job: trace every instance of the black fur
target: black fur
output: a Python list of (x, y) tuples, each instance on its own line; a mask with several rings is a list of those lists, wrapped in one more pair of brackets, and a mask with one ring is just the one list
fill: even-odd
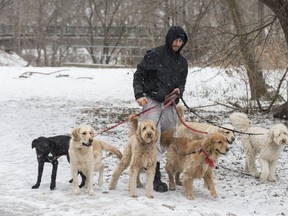
[[(44, 163), (47, 162), (52, 164), (52, 173), (51, 178), (50, 189), (52, 190), (55, 188), (56, 184), (56, 179), (58, 164), (58, 158), (64, 155), (67, 157), (68, 162), (70, 161), (69, 159), (68, 150), (69, 146), (69, 142), (71, 138), (70, 136), (62, 135), (58, 135), (60, 136), (48, 137), (49, 138), (44, 137), (40, 137), (32, 141), (32, 149), (35, 148), (36, 150), (37, 157), (38, 163), (38, 175), (36, 184), (31, 189), (35, 189), (39, 188), (41, 181), (44, 167)], [(80, 185), (78, 186), (82, 188), (85, 184), (86, 177), (80, 171), (79, 173), (81, 176), (82, 180)], [(68, 181), (72, 183), (72, 180)]]

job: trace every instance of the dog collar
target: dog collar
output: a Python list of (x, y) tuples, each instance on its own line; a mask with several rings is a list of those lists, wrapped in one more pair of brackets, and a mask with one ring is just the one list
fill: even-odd
[(209, 167), (213, 168), (214, 167), (214, 163), (212, 159), (210, 159), (207, 153), (204, 149), (199, 149), (201, 150), (198, 152), (202, 152), (205, 156), (205, 160), (204, 158), (205, 162), (209, 165)]

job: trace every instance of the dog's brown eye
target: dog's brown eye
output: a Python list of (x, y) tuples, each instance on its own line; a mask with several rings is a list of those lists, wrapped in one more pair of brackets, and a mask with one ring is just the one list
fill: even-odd
[(83, 132), (82, 135), (86, 135), (86, 132)]
[(146, 126), (145, 127), (144, 125), (143, 130), (146, 130)]

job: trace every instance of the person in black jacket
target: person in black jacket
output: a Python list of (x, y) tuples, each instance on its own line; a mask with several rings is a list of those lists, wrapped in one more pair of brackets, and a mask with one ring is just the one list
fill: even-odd
[[(163, 103), (167, 95), (172, 92), (182, 95), (185, 89), (186, 80), (188, 72), (188, 65), (187, 61), (180, 53), (180, 52), (187, 42), (188, 38), (186, 32), (180, 26), (172, 26), (167, 32), (165, 45), (160, 46), (147, 51), (143, 59), (137, 66), (136, 72), (134, 73), (133, 84), (135, 98), (138, 104), (143, 107), (143, 111), (158, 104), (159, 106), (163, 108)], [(144, 113), (141, 117), (142, 120), (147, 119), (153, 120), (157, 125), (157, 129), (159, 133), (159, 137), (157, 143), (157, 163), (154, 181), (154, 191), (164, 192), (168, 190), (167, 184), (161, 181), (160, 162), (164, 153), (167, 150), (160, 146), (160, 142), (161, 130), (175, 127), (177, 118), (175, 109), (171, 105), (161, 110), (158, 106), (156, 108)], [(179, 103), (177, 99), (175, 103)]]

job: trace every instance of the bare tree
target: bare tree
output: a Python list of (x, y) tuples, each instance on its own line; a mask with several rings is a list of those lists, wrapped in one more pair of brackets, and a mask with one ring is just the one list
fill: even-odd
[[(288, 18), (287, 20), (288, 14), (288, 1), (284, 0), (276, 0), (278, 1), (272, 0), (259, 0), (273, 11), (281, 26), (285, 37), (286, 43), (286, 51), (288, 47)], [(281, 118), (288, 120), (288, 101), (287, 101), (279, 107), (274, 110), (274, 117)]]
[(1, 0), (0, 3), (0, 10), (1, 10), (8, 6), (13, 4), (13, 0)]
[[(109, 64), (111, 57), (116, 50), (118, 45), (122, 45), (121, 44), (126, 28), (126, 21), (129, 16), (131, 16), (131, 12), (124, 9), (131, 6), (132, 3), (128, 4), (126, 1), (116, 0), (88, 0), (88, 5), (89, 11), (86, 15), (86, 19), (89, 27), (90, 36), (89, 38), (91, 46), (88, 51), (91, 55), (94, 63), (96, 63), (95, 51), (93, 47), (95, 44), (95, 38), (98, 36), (96, 31), (97, 27), (103, 35), (103, 46), (102, 53), (100, 57), (100, 64)], [(114, 28), (117, 26), (119, 28)], [(117, 32), (114, 31), (117, 30)]]
[(237, 33), (237, 37), (239, 37), (240, 48), (246, 69), (249, 81), (250, 86), (251, 96), (252, 99), (256, 99), (258, 102), (259, 108), (261, 108), (259, 100), (260, 97), (264, 95), (267, 91), (265, 81), (263, 77), (263, 73), (259, 65), (254, 48), (249, 40), (247, 33), (245, 30), (245, 26), (243, 18), (242, 18), (240, 9), (236, 1), (234, 0), (226, 0), (227, 3), (231, 12), (232, 19), (235, 26), (235, 29)]

